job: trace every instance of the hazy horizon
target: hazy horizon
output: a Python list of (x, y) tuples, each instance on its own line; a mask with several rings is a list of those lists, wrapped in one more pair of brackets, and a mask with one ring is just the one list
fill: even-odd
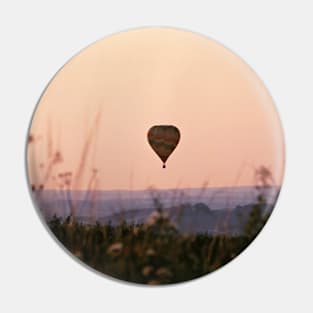
[[(149, 187), (141, 189), (121, 189), (123, 188), (117, 189), (92, 189), (92, 191), (103, 191), (108, 192), (113, 191), (111, 192), (118, 191), (140, 191), (156, 191), (161, 190), (159, 191), (165, 190), (163, 191), (170, 190), (193, 190), (218, 189), (223, 189), (244, 188), (255, 188), (259, 187), (264, 188), (281, 188), (281, 185), (270, 185), (266, 186), (252, 185), (235, 185), (231, 186), (215, 186), (195, 187), (165, 188), (157, 188)], [(47, 189), (43, 189), (46, 191), (61, 191), (59, 190), (68, 191), (66, 190), (73, 191), (90, 191), (90, 189), (78, 189), (66, 188), (62, 189), (58, 188), (51, 188)], [(36, 190), (39, 192), (42, 190)]]

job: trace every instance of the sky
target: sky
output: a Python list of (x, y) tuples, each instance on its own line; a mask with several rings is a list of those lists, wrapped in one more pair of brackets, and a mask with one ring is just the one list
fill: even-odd
[[(284, 144), (281, 124), (271, 96), (251, 68), (232, 52), (209, 38), (190, 32), (166, 28), (145, 28), (115, 34), (98, 41), (80, 52), (61, 68), (45, 90), (36, 107), (30, 129), (34, 141), (28, 147), (28, 170), (30, 182), (36, 184), (44, 181), (46, 188), (57, 188), (57, 174), (69, 171), (73, 173), (71, 189), (86, 189), (93, 174), (93, 169), (97, 169), (97, 183), (91, 188), (107, 190), (121, 189), (172, 188), (196, 188), (205, 186), (234, 186), (255, 184), (254, 169), (264, 165), (271, 170), (276, 184), (281, 185), (284, 166)], [(174, 125), (180, 130), (181, 140), (168, 160), (166, 169), (162, 169), (162, 162), (148, 144), (147, 132), (153, 125)], [(56, 151), (60, 152), (63, 161), (48, 167)]]

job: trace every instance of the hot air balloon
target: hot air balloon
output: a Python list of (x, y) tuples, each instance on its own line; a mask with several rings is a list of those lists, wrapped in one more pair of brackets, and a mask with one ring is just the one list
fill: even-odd
[(180, 133), (177, 127), (170, 125), (157, 125), (151, 127), (148, 132), (147, 136), (149, 144), (162, 161), (163, 163), (163, 168), (167, 167), (165, 164), (168, 158), (172, 153), (175, 149), (179, 142), (180, 138)]

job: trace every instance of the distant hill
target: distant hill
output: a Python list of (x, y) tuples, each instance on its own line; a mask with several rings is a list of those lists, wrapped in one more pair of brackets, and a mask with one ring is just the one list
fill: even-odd
[[(260, 192), (253, 186), (248, 187), (235, 187), (196, 189), (161, 190), (155, 191), (150, 190), (138, 191), (96, 191), (92, 192), (84, 191), (67, 191), (45, 190), (33, 194), (46, 220), (55, 215), (64, 219), (71, 213), (71, 206), (75, 207), (76, 218), (83, 223), (93, 223), (97, 221), (101, 223), (107, 223), (111, 221), (113, 225), (123, 220), (129, 223), (144, 223), (157, 207), (161, 207), (181, 232), (216, 232), (220, 233), (225, 231), (235, 233), (240, 231), (247, 220)], [(277, 187), (268, 187), (261, 190), (268, 206), (263, 208), (265, 214), (270, 213), (281, 189)]]
[[(168, 214), (169, 218), (179, 231), (186, 233), (211, 233), (209, 234), (217, 233), (219, 234), (224, 233), (236, 235), (241, 233), (245, 224), (246, 224), (253, 208), (253, 205), (239, 206), (233, 209), (228, 209), (210, 210), (204, 203), (198, 203), (195, 205), (186, 205), (179, 207), (174, 207), (163, 210)], [(144, 210), (134, 210), (112, 215), (104, 218), (99, 219), (99, 223), (106, 223), (110, 222), (114, 225), (123, 220), (129, 223), (144, 223), (155, 210), (153, 209), (148, 209)], [(89, 222), (87, 217), (81, 219), (82, 222)], [(266, 214), (272, 212), (267, 209)]]
[[(179, 207), (175, 207), (164, 209), (163, 211), (180, 232), (187, 233), (198, 233), (221, 234), (226, 234), (239, 235), (243, 232), (243, 228), (248, 220), (253, 208), (253, 204), (244, 206), (239, 206), (233, 209), (227, 209), (211, 210), (209, 207), (202, 203), (198, 203), (194, 205), (187, 204)], [(111, 223), (112, 225), (116, 225), (123, 221), (136, 224), (144, 224), (157, 210), (150, 208), (148, 209), (135, 209), (117, 213), (103, 217), (97, 218), (90, 216), (83, 216), (79, 215), (76, 217), (77, 221), (86, 224), (92, 224), (96, 222), (103, 224)], [(272, 207), (269, 211), (268, 207), (266, 210), (266, 214), (271, 213)]]

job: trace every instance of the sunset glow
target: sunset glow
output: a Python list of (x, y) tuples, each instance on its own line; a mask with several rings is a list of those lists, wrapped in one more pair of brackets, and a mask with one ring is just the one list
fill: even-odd
[[(49, 156), (57, 151), (61, 154), (62, 162), (56, 162), (57, 172), (77, 172), (80, 167), (84, 149), (88, 149), (83, 164), (83, 172), (73, 188), (86, 189), (94, 169), (98, 171), (97, 183), (93, 188), (106, 190), (119, 189), (145, 189), (151, 186), (162, 189), (210, 186), (254, 185), (254, 168), (264, 165), (271, 170), (276, 185), (281, 185), (284, 162), (284, 145), (281, 125), (271, 97), (253, 71), (240, 59), (225, 48), (213, 41), (191, 32), (165, 28), (148, 28), (125, 32), (102, 39), (81, 52), (69, 61), (55, 76), (41, 98), (35, 112), (30, 130), (34, 140), (28, 152), (28, 164), (30, 181), (43, 180), (44, 171), (39, 168), (47, 169)], [(147, 132), (154, 125), (174, 125), (179, 129), (181, 136), (179, 144), (168, 160), (166, 169), (162, 169), (162, 163), (147, 142)], [(46, 188), (56, 188), (54, 180), (49, 177)]]

